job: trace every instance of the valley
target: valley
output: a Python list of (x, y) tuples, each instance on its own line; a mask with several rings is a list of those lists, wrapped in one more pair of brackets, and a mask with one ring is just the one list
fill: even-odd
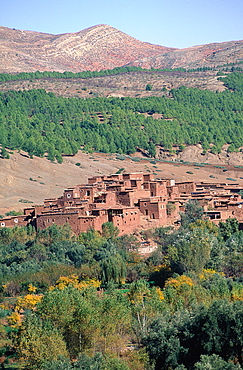
[[(178, 49), (142, 42), (108, 25), (100, 24), (75, 33), (51, 34), (0, 27), (0, 280), (0, 367), (6, 369), (61, 370), (161, 370), (242, 369), (243, 318), (243, 233), (242, 229), (243, 165), (243, 40), (194, 46), (186, 49)], [(74, 76), (71, 72), (86, 73)]]

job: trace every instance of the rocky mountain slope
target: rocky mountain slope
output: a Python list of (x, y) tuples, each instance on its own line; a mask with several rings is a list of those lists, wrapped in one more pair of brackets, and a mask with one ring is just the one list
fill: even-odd
[(174, 50), (167, 53), (156, 56), (143, 58), (129, 64), (139, 66), (143, 68), (184, 68), (188, 69), (193, 68), (209, 67), (213, 67), (231, 63), (237, 63), (243, 61), (243, 40), (239, 41), (235, 41), (219, 43), (214, 43), (187, 48), (178, 50)]
[(236, 41), (219, 43), (215, 43), (187, 48), (178, 50), (174, 48), (161, 46), (139, 41), (132, 37), (108, 25), (98, 25), (86, 29), (76, 33), (70, 33), (55, 35), (30, 31), (11, 29), (4, 27), (0, 27), (0, 73), (6, 73), (29, 72), (38, 70), (43, 71), (71, 71), (75, 72), (87, 70), (91, 70), (112, 69), (119, 66), (130, 65), (140, 66), (144, 68), (175, 68), (182, 67), (186, 68), (209, 67), (216, 66), (228, 63), (235, 63), (243, 61), (243, 41)]
[(174, 49), (139, 41), (114, 28), (107, 25), (97, 25), (76, 33), (69, 33), (56, 35), (27, 31), (11, 29), (4, 27), (0, 27), (0, 72), (12, 73), (26, 71), (30, 72), (38, 70), (43, 71), (74, 71), (110, 69), (130, 63), (137, 59), (159, 55)]

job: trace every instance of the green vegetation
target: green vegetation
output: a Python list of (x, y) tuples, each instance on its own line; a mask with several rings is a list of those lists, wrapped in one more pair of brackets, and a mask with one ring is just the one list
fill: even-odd
[[(30, 158), (34, 155), (42, 157), (47, 153), (48, 159), (52, 161), (56, 160), (61, 164), (63, 155), (75, 155), (80, 148), (88, 152), (97, 151), (108, 153), (130, 154), (135, 152), (136, 147), (144, 148), (153, 157), (156, 153), (156, 145), (162, 145), (166, 149), (171, 149), (175, 145), (182, 147), (183, 145), (201, 143), (204, 150), (210, 150), (214, 153), (219, 153), (224, 143), (230, 143), (230, 150), (236, 150), (243, 145), (243, 133), (241, 128), (243, 120), (242, 97), (242, 92), (240, 87), (243, 83), (242, 73), (233, 73), (228, 76), (226, 82), (234, 91), (226, 91), (218, 93), (183, 87), (170, 90), (170, 97), (120, 98), (94, 98), (86, 99), (57, 97), (51, 93), (47, 93), (43, 90), (15, 91), (0, 93), (0, 140), (2, 157), (7, 159), (8, 155), (6, 148), (10, 150), (24, 150), (29, 153)], [(162, 114), (165, 119), (153, 119), (151, 115), (147, 117), (138, 113), (156, 113)], [(103, 123), (99, 122), (96, 112), (103, 112), (105, 119)], [(213, 144), (211, 150), (209, 144)]]
[[(37, 232), (31, 227), (0, 228), (0, 323), (1, 327), (0, 348), (2, 367), (8, 369), (49, 370), (199, 370), (214, 369), (243, 370), (243, 309), (243, 234), (236, 219), (229, 219), (216, 225), (203, 218), (203, 210), (197, 202), (190, 201), (185, 206), (185, 212), (181, 214), (181, 226), (175, 230), (163, 227), (144, 231), (138, 237), (151, 240), (159, 246), (150, 257), (143, 257), (137, 252), (140, 242), (134, 235), (117, 236), (119, 231), (109, 222), (103, 225), (101, 234), (93, 230), (75, 236), (68, 225), (61, 227), (55, 225)], [(169, 96), (137, 98), (94, 98), (86, 99), (57, 97), (42, 90), (0, 92), (0, 130), (1, 158), (8, 158), (10, 150), (26, 150), (30, 157), (47, 155), (49, 160), (61, 163), (63, 155), (74, 155), (80, 148), (88, 152), (118, 153), (116, 159), (123, 161), (126, 157), (135, 162), (141, 158), (130, 156), (139, 146), (148, 152), (148, 161), (156, 167), (157, 162), (151, 158), (156, 155), (156, 145), (162, 145), (170, 151), (175, 144), (183, 151), (185, 145), (201, 143), (205, 151), (220, 152), (224, 143), (230, 144), (229, 152), (243, 146), (243, 118), (242, 93), (243, 79), (241, 73), (232, 73), (222, 78), (229, 90), (219, 93), (182, 87), (167, 92)], [(68, 78), (127, 72), (126, 68), (114, 71), (86, 72), (81, 76), (67, 72), (56, 77), (53, 72), (17, 75), (5, 78)], [(169, 202), (166, 209), (168, 216), (174, 212), (175, 205)], [(156, 120), (151, 117), (152, 113), (160, 113), (164, 118)], [(97, 112), (103, 114), (104, 122), (98, 121)], [(19, 202), (27, 203), (31, 202), (20, 198)], [(124, 168), (118, 168), (117, 173), (121, 173)], [(206, 165), (195, 163), (198, 167)], [(140, 113), (149, 113), (148, 117)]]
[[(43, 72), (38, 71), (34, 72), (24, 72), (16, 74), (10, 74), (0, 73), (0, 81), (21, 80), (28, 80), (44, 78), (60, 78), (65, 79), (76, 78), (80, 78), (84, 79), (89, 78), (110, 75), (115, 75), (117, 74), (138, 71), (142, 71), (143, 69), (139, 67), (132, 67), (126, 66), (128, 67), (118, 67), (111, 70), (91, 71), (86, 71), (75, 73), (67, 71), (62, 73), (58, 72), (51, 72), (47, 71)], [(88, 90), (85, 86), (82, 90)]]
[[(228, 71), (232, 72), (237, 71), (242, 71), (242, 68), (236, 65), (243, 63), (242, 61), (240, 61), (236, 63), (229, 63), (224, 65), (213, 67), (201, 67), (192, 69), (178, 68), (150, 69), (146, 69), (139, 67), (131, 66), (121, 67), (117, 67), (113, 69), (96, 71), (86, 71), (74, 73), (75, 72), (66, 71), (62, 73), (60, 72), (56, 72), (46, 71), (42, 72), (38, 71), (34, 72), (23, 72), (15, 74), (0, 73), (0, 81), (25, 80), (29, 80), (45, 78), (45, 79), (52, 78), (68, 79), (73, 78), (80, 78), (85, 79), (95, 77), (100, 77), (110, 75), (115, 75), (123, 73), (140, 72), (142, 73), (145, 72), (162, 71), (167, 72), (185, 72), (187, 73), (223, 69), (216, 74), (219, 76), (226, 76), (222, 71)], [(86, 91), (87, 87), (83, 87), (82, 90)], [(162, 91), (167, 91), (167, 89), (163, 87)]]
[(152, 91), (153, 87), (151, 84), (147, 84), (145, 88), (147, 92), (148, 91)]
[(67, 225), (63, 227), (53, 226), (37, 232), (31, 227), (0, 228), (0, 257), (1, 304), (0, 313), (1, 335), (1, 352), (6, 368), (11, 360), (18, 369), (61, 369), (167, 370), (242, 369), (243, 360), (242, 349), (243, 337), (242, 310), (243, 292), (243, 251), (242, 246), (243, 234), (236, 219), (229, 219), (217, 226), (210, 221), (202, 219), (202, 209), (197, 202), (191, 201), (185, 205), (185, 213), (181, 214), (181, 225), (177, 230), (162, 228), (142, 231), (141, 236), (152, 239), (159, 247), (149, 258), (142, 258), (136, 251), (140, 244), (134, 235), (118, 236), (118, 229), (108, 222), (103, 225), (101, 234), (92, 229), (75, 237)]
[(17, 216), (22, 214), (22, 212), (18, 211), (8, 211), (10, 212), (6, 212), (5, 215), (8, 216)]

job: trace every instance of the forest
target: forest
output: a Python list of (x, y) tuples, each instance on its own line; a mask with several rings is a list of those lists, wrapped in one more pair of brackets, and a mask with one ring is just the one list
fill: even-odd
[[(164, 227), (142, 231), (138, 234), (118, 236), (119, 230), (110, 223), (103, 224), (101, 233), (91, 230), (77, 236), (73, 235), (68, 225), (61, 227), (55, 225), (37, 232), (31, 227), (1, 228), (0, 232), (1, 326), (1, 365), (3, 369), (56, 370), (189, 370), (234, 370), (243, 368), (243, 282), (243, 234), (236, 219), (230, 219), (217, 225), (203, 218), (203, 210), (197, 201), (189, 201), (181, 218), (181, 226), (176, 229)], [(159, 247), (149, 256), (145, 257), (137, 252), (142, 240), (153, 240)]]
[[(144, 149), (152, 158), (156, 153), (156, 145), (172, 150), (176, 146), (183, 150), (183, 146), (201, 143), (205, 154), (209, 150), (213, 153), (219, 153), (225, 143), (229, 144), (228, 152), (238, 151), (243, 145), (243, 134), (242, 130), (243, 116), (242, 94), (243, 76), (242, 72), (234, 72), (220, 77), (227, 88), (224, 92), (215, 92), (183, 87), (161, 92), (161, 97), (129, 98), (131, 97), (117, 98), (113, 97), (107, 98), (98, 97), (87, 99), (58, 97), (41, 89), (25, 91), (9, 91), (0, 93), (0, 131), (1, 157), (8, 158), (7, 150), (25, 150), (31, 158), (33, 155), (41, 157), (45, 155), (52, 161), (57, 160), (60, 164), (64, 155), (74, 155), (80, 149), (90, 152), (118, 153), (130, 154), (135, 152), (137, 147)], [(151, 115), (158, 112), (162, 118), (154, 119)], [(103, 117), (103, 121), (99, 121), (98, 113)]]

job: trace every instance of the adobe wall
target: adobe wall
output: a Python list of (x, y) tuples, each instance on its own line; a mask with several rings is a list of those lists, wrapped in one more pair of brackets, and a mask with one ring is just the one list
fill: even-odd
[(142, 189), (140, 189), (129, 193), (130, 203), (130, 204), (128, 205), (133, 206), (138, 203), (141, 198), (145, 198), (150, 197), (151, 193), (150, 194), (150, 190)]
[(229, 204), (228, 206), (228, 210), (232, 212), (232, 216), (236, 218), (240, 221), (243, 221), (243, 202), (238, 202), (240, 203), (233, 204)]
[(196, 191), (196, 186), (195, 182), (183, 182), (179, 183), (176, 183), (176, 185), (178, 188), (180, 194), (191, 194), (191, 193)]
[(44, 229), (54, 224), (59, 225), (57, 226), (62, 226), (68, 223), (73, 231), (78, 234), (79, 231), (78, 214), (77, 212), (74, 212), (70, 213), (53, 213), (41, 214), (37, 216), (36, 221), (36, 225), (37, 229)]
[(176, 186), (169, 186), (168, 188), (167, 186), (167, 191), (170, 199), (173, 200), (179, 197), (180, 195), (179, 188)]
[(138, 228), (141, 223), (141, 219), (140, 218), (141, 214), (139, 210), (136, 208), (127, 208), (129, 209), (124, 209), (122, 214), (118, 215), (113, 215), (112, 218), (112, 223), (119, 228), (120, 232), (119, 235), (121, 235), (133, 232), (134, 230)]
[(168, 195), (166, 184), (166, 181), (162, 182), (153, 182), (149, 183), (150, 185), (150, 192), (152, 197), (154, 196), (158, 196), (167, 197)]
[(19, 215), (17, 216), (9, 216), (2, 219), (0, 219), (0, 227), (8, 227), (23, 226), (27, 226), (28, 224), (28, 217), (25, 215)]

